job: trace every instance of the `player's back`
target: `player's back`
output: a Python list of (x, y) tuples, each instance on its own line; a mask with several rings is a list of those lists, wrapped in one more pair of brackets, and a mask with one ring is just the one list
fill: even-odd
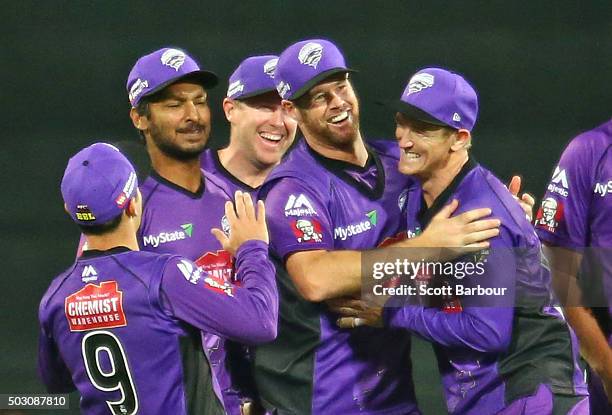
[[(131, 413), (158, 414), (223, 413), (222, 409), (214, 393), (208, 364), (202, 354), (199, 331), (171, 317), (165, 312), (160, 286), (164, 269), (171, 260), (171, 256), (135, 251), (120, 247), (107, 251), (88, 251), (68, 270), (55, 279), (41, 302), (39, 317), (42, 325), (41, 344), (41, 356), (53, 356), (42, 349), (56, 346), (81, 396), (81, 411), (88, 414)], [(41, 364), (41, 374), (52, 391), (71, 390), (70, 381), (58, 382), (58, 373), (45, 373), (52, 365)]]

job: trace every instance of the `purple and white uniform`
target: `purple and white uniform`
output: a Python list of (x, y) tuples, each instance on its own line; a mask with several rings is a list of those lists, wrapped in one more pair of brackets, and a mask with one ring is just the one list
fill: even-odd
[(272, 265), (267, 258), (267, 245), (258, 241), (249, 241), (238, 249), (236, 261), (243, 286), (220, 284), (215, 276), (200, 271), (192, 261), (173, 255), (160, 255), (119, 247), (106, 251), (87, 251), (67, 270), (54, 280), (41, 301), (39, 316), (41, 327), (39, 351), (39, 372), (49, 391), (53, 393), (68, 392), (77, 388), (81, 396), (81, 412), (89, 414), (167, 414), (224, 413), (224, 409), (216, 394), (210, 368), (202, 352), (201, 331), (245, 342), (267, 341), (274, 337), (276, 329), (276, 296)]
[[(492, 208), (492, 216), (501, 219), (500, 235), (490, 240), (490, 248), (477, 254), (460, 258), (453, 264), (462, 264), (452, 275), (431, 273), (419, 276), (418, 280), (425, 285), (451, 287), (450, 296), (425, 298), (425, 306), (410, 305), (385, 308), (384, 319), (387, 327), (407, 329), (433, 343), (443, 383), (449, 414), (496, 414), (515, 401), (536, 394), (540, 385), (548, 385), (552, 393), (575, 397), (574, 405), (588, 393), (578, 363), (578, 347), (573, 333), (559, 312), (550, 306), (553, 302), (550, 292), (550, 274), (541, 262), (540, 243), (525, 214), (504, 186), (492, 173), (470, 159), (461, 171), (429, 208), (417, 202), (420, 198), (420, 189), (408, 193), (408, 234), (418, 234), (441, 208), (455, 198), (460, 202), (457, 214), (473, 209), (487, 207)], [(485, 289), (506, 289), (498, 292), (459, 294), (478, 287)], [(466, 272), (468, 262), (472, 265), (470, 273), (458, 277), (457, 270)], [(542, 392), (533, 399), (553, 396)]]
[[(234, 260), (229, 252), (222, 250), (219, 241), (209, 232), (213, 228), (219, 228), (226, 232), (230, 229), (225, 217), (224, 206), (226, 201), (233, 200), (234, 190), (227, 181), (223, 181), (213, 174), (205, 173), (202, 177), (202, 186), (197, 192), (193, 193), (170, 182), (153, 172), (140, 187), (143, 196), (144, 206), (142, 223), (138, 233), (139, 242), (142, 250), (160, 253), (172, 253), (184, 256), (195, 262), (201, 270), (210, 273), (221, 285), (228, 282), (241, 284), (240, 280), (236, 278)], [(223, 395), (224, 404), (229, 415), (240, 414), (241, 401), (247, 397), (250, 385), (239, 384), (244, 378), (243, 347), (233, 342), (228, 342), (214, 334), (204, 333), (205, 351)], [(243, 315), (242, 318), (247, 321), (253, 316)], [(262, 272), (275, 272), (263, 268)]]
[(402, 194), (414, 181), (397, 172), (399, 153), (393, 141), (370, 142), (368, 163), (363, 168), (347, 163), (326, 158), (315, 152), (303, 139), (270, 175), (262, 187), (260, 197), (265, 199), (270, 235), (270, 257), (276, 265), (280, 300), (279, 336), (275, 341), (255, 348), (255, 377), (260, 395), (266, 409), (282, 414), (418, 414), (412, 383), (410, 355), (410, 338), (407, 332), (362, 327), (354, 330), (339, 329), (336, 325), (337, 316), (329, 312), (324, 304), (308, 302), (299, 295), (284, 266), (288, 255), (301, 251), (316, 250), (371, 249), (387, 240), (404, 234), (405, 226), (400, 219), (405, 199)]
[[(584, 254), (580, 272), (581, 283), (585, 284), (588, 293), (602, 293), (602, 299), (593, 299), (589, 305), (597, 305), (593, 311), (603, 332), (612, 346), (612, 236), (612, 120), (594, 129), (579, 135), (572, 140), (563, 153), (555, 169), (535, 221), (536, 230), (541, 240), (551, 245), (572, 249)], [(593, 413), (612, 413), (612, 407), (608, 402), (597, 376), (595, 374), (589, 381), (592, 409)]]

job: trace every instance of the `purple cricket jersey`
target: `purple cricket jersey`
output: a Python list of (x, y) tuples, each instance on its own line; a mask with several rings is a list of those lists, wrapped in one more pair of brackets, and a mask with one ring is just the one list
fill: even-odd
[(234, 176), (221, 164), (217, 150), (211, 149), (206, 149), (201, 157), (201, 166), (207, 177), (212, 177), (216, 178), (215, 182), (218, 183), (224, 187), (226, 193), (233, 199), (235, 192), (240, 191), (249, 193), (255, 202), (257, 199), (258, 188), (254, 188), (244, 183)]
[(276, 265), (280, 300), (279, 336), (275, 341), (255, 348), (255, 377), (260, 395), (266, 409), (286, 413), (315, 414), (418, 414), (411, 375), (410, 337), (407, 332), (362, 327), (354, 330), (339, 329), (336, 325), (337, 315), (330, 313), (325, 304), (308, 302), (298, 294), (284, 266), (284, 261), (290, 253), (310, 250), (371, 249), (390, 239), (405, 236), (402, 210), (405, 199), (403, 194), (413, 181), (397, 171), (399, 153), (393, 141), (370, 142), (368, 163), (363, 168), (347, 163), (326, 158), (315, 152), (303, 139), (270, 175), (262, 187), (259, 197), (265, 198), (270, 236), (270, 255)]
[[(154, 252), (179, 254), (193, 260), (199, 268), (215, 276), (220, 283), (230, 282), (241, 284), (235, 277), (233, 259), (230, 253), (223, 250), (219, 242), (209, 231), (213, 228), (219, 228), (226, 232), (230, 229), (225, 217), (224, 206), (226, 201), (233, 200), (234, 189), (229, 182), (220, 180), (218, 176), (207, 172), (203, 176), (203, 185), (195, 194), (168, 181), (153, 172), (141, 186), (144, 203), (143, 220), (138, 234), (141, 249)], [(250, 396), (252, 388), (245, 377), (244, 347), (209, 333), (204, 333), (205, 350), (222, 393), (227, 412), (232, 415), (240, 413), (240, 406), (243, 400)], [(247, 321), (253, 316), (241, 316)]]
[[(550, 274), (541, 262), (540, 243), (524, 213), (503, 184), (490, 172), (470, 159), (451, 183), (427, 210), (417, 188), (408, 194), (408, 235), (418, 234), (441, 208), (455, 198), (460, 202), (457, 214), (473, 209), (487, 207), (492, 208), (492, 216), (501, 219), (500, 235), (490, 240), (490, 249), (455, 261), (481, 265), (482, 272), (460, 278), (455, 275), (448, 277), (432, 274), (419, 276), (418, 280), (427, 285), (443, 284), (453, 288), (452, 294), (443, 298), (430, 296), (424, 306), (414, 305), (386, 308), (384, 314), (386, 325), (392, 328), (404, 328), (432, 342), (437, 355), (449, 413), (454, 414), (495, 414), (517, 399), (535, 394), (541, 384), (549, 384), (553, 393), (575, 396), (582, 400), (587, 393), (579, 364), (579, 349), (574, 335), (560, 313), (550, 305), (554, 303), (550, 289)], [(457, 285), (469, 288), (506, 288), (505, 295), (485, 298), (471, 295), (457, 295)]]
[[(596, 303), (607, 304), (607, 312), (602, 312), (602, 308), (594, 308), (594, 313), (610, 345), (612, 346), (612, 258), (609, 253), (612, 246), (612, 119), (590, 131), (580, 134), (571, 141), (563, 153), (555, 169), (535, 221), (536, 230), (541, 240), (554, 246), (559, 246), (582, 252), (585, 248), (589, 248), (584, 257), (580, 272), (581, 278), (586, 284), (591, 286), (591, 292), (603, 293), (603, 300)], [(602, 390), (596, 387), (597, 378), (591, 385), (591, 405), (600, 405), (601, 413), (612, 413), (612, 408)]]
[[(242, 285), (220, 284), (214, 275), (201, 272), (193, 262), (179, 256), (161, 255), (119, 247), (106, 251), (87, 251), (66, 271), (54, 279), (41, 302), (39, 313), (41, 328), (39, 350), (39, 370), (42, 379), (51, 393), (67, 392), (77, 388), (81, 396), (81, 412), (89, 414), (162, 414), (225, 413), (215, 392), (211, 369), (202, 352), (201, 331), (222, 335), (241, 341), (266, 341), (274, 337), (276, 330), (276, 296), (272, 265), (267, 258), (267, 245), (259, 241), (249, 241), (238, 249), (236, 263), (240, 270)], [(253, 319), (245, 320), (242, 315), (251, 315)]]

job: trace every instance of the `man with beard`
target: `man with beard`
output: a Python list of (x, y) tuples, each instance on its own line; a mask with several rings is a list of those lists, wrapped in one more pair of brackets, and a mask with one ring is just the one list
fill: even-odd
[(278, 57), (273, 55), (252, 56), (242, 61), (229, 78), (227, 95), (223, 102), (223, 107), (226, 118), (230, 124), (230, 137), (228, 146), (219, 150), (206, 149), (202, 158), (202, 166), (208, 176), (213, 175), (227, 185), (230, 197), (237, 189), (250, 193), (255, 197), (258, 189), (272, 169), (277, 165), (294, 140), (297, 126), (296, 121), (287, 115), (281, 105), (281, 101), (274, 84), (274, 73)]
[[(223, 240), (228, 230), (224, 204), (233, 197), (226, 181), (213, 174), (206, 174), (201, 170), (200, 158), (209, 137), (211, 121), (207, 90), (217, 84), (217, 77), (210, 72), (201, 70), (196, 62), (182, 50), (163, 48), (139, 59), (129, 74), (127, 88), (132, 108), (129, 117), (144, 139), (151, 161), (153, 170), (141, 187), (144, 204), (143, 220), (138, 235), (141, 249), (161, 253), (178, 253), (194, 261), (199, 269), (208, 273), (213, 283), (221, 287), (228, 283), (237, 283), (232, 254), (221, 247), (217, 239)], [(205, 333), (203, 337), (205, 351), (221, 390), (226, 410), (231, 414), (240, 414), (241, 406), (250, 399), (248, 391), (244, 391), (237, 383), (238, 377), (232, 375), (233, 363), (226, 353), (225, 340), (212, 333)], [(245, 321), (257, 316), (244, 315)]]
[[(280, 56), (275, 74), (275, 81), (285, 109), (296, 119), (305, 138), (267, 178), (259, 195), (267, 202), (271, 240), (270, 254), (276, 265), (281, 302), (280, 307), (279, 336), (275, 342), (255, 348), (255, 379), (263, 402), (267, 409), (280, 414), (418, 414), (413, 388), (410, 366), (410, 338), (406, 332), (362, 327), (352, 332), (336, 328), (336, 316), (330, 313), (323, 301), (359, 293), (361, 285), (360, 252), (405, 236), (402, 212), (406, 202), (406, 190), (418, 185), (415, 181), (397, 171), (398, 153), (396, 145), (389, 141), (364, 142), (359, 129), (359, 104), (348, 76), (350, 72), (341, 53), (333, 43), (322, 39), (313, 39), (292, 44)], [(485, 240), (498, 234), (499, 221), (493, 219), (477, 221), (491, 212), (487, 209), (475, 210), (450, 219), (456, 204), (450, 203), (421, 235), (413, 240), (395, 243), (396, 247), (430, 247), (467, 246), (477, 250), (488, 245)]]

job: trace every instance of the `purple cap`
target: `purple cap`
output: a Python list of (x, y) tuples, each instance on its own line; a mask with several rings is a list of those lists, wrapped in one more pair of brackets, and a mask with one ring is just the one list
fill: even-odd
[(136, 195), (138, 180), (134, 169), (126, 157), (115, 147), (106, 143), (96, 143), (81, 150), (69, 160), (61, 184), (61, 191), (66, 207), (72, 218), (79, 225), (90, 226), (103, 224), (119, 216), (127, 206), (129, 200)]
[(426, 68), (419, 71), (411, 77), (399, 101), (394, 105), (394, 109), (408, 116), (431, 124), (450, 127), (456, 129), (472, 130), (476, 122), (478, 110), (478, 99), (474, 88), (461, 76), (441, 68)]
[(197, 78), (205, 88), (210, 88), (215, 86), (218, 82), (217, 76), (213, 73), (209, 71), (201, 70), (197, 62), (185, 52), (179, 49), (171, 48), (162, 48), (150, 54), (140, 57), (130, 72), (126, 86), (130, 103), (135, 108), (143, 97), (154, 93), (188, 75)]
[(300, 97), (317, 84), (331, 75), (338, 73), (355, 72), (347, 67), (344, 57), (338, 47), (328, 40), (320, 39), (311, 39), (298, 42), (291, 45), (282, 52), (278, 61), (274, 79), (278, 93), (283, 99), (294, 100)]
[(230, 77), (228, 83), (227, 97), (240, 100), (274, 91), (276, 91), (274, 80), (274, 74), (279, 56), (271, 55), (249, 57), (243, 60)]

